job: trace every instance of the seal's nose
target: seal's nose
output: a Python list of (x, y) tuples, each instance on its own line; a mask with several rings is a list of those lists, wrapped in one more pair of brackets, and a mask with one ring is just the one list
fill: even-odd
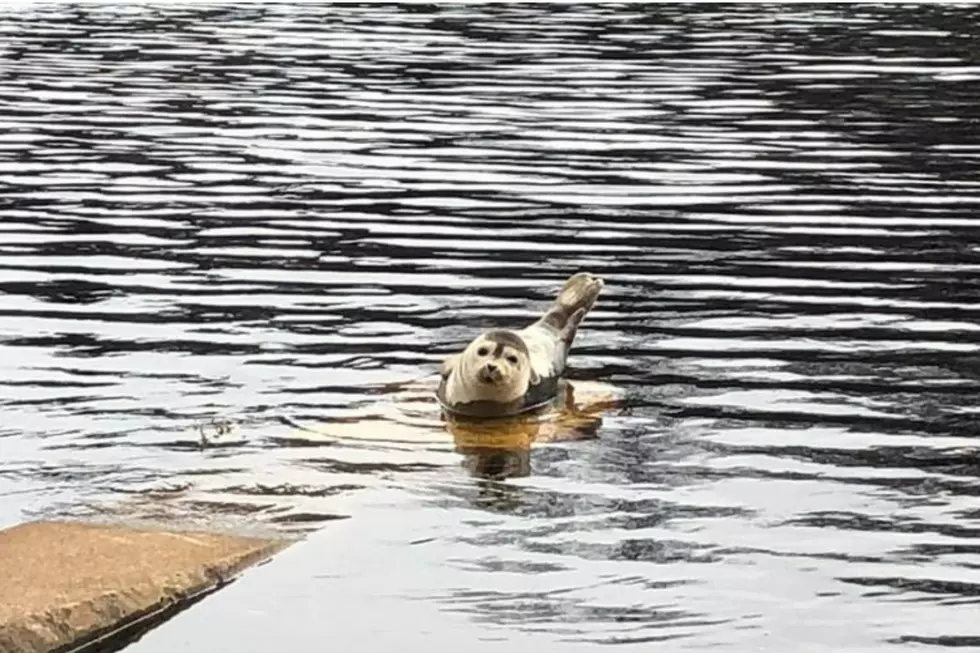
[(480, 380), (485, 383), (495, 383), (500, 380), (501, 375), (497, 366), (493, 363), (488, 362), (480, 369), (479, 376)]

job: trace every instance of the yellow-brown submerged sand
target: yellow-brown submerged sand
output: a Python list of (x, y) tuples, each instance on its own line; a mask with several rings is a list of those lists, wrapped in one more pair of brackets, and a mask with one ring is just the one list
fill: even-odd
[(226, 580), (285, 546), (286, 541), (219, 534), (149, 530), (69, 522), (34, 522), (0, 531), (0, 653), (39, 653), (57, 650), (98, 637), (146, 613), (168, 607)]

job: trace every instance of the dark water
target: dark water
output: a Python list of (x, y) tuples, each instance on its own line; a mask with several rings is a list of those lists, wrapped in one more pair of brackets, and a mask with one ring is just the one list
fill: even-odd
[[(157, 519), (228, 519), (311, 535), (280, 558), (133, 645), (134, 650), (280, 650), (280, 636), (296, 651), (340, 645), (356, 651), (507, 645), (510, 650), (565, 650), (577, 641), (678, 649), (823, 651), (980, 646), (980, 515), (977, 438), (980, 160), (978, 10), (967, 6), (779, 5), (559, 6), (61, 5), (8, 6), (0, 17), (0, 525), (49, 516), (116, 514)], [(441, 358), (479, 327), (530, 320), (567, 275), (583, 268), (603, 275), (608, 288), (576, 344), (573, 378), (612, 383), (627, 394), (624, 407), (607, 415), (595, 440), (535, 449), (529, 475), (492, 483), (470, 474), (450, 442), (439, 446), (325, 445), (289, 439), (278, 413), (321, 419), (377, 396), (379, 386), (432, 374)], [(201, 452), (193, 425), (214, 416), (240, 421), (240, 443)]]

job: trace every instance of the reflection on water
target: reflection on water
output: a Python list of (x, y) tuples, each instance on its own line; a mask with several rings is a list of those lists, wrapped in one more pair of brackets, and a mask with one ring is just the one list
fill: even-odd
[[(0, 385), (0, 526), (35, 517), (126, 511), (151, 519), (229, 520), (311, 536), (276, 563), (198, 606), (132, 647), (207, 646), (202, 630), (239, 635), (238, 649), (271, 650), (277, 633), (316, 642), (314, 606), (328, 604), (339, 620), (335, 635), (384, 649), (385, 633), (429, 633), (426, 646), (499, 640), (537, 650), (593, 642), (731, 647), (735, 650), (873, 650), (919, 644), (976, 646), (977, 542), (977, 272), (980, 267), (976, 36), (977, 10), (968, 6), (593, 6), (27, 5), (0, 12)], [(601, 274), (608, 286), (576, 341), (572, 377), (612, 385), (624, 397), (588, 438), (502, 452), (458, 448), (452, 439), (358, 442), (301, 436), (290, 423), (334, 423), (349, 410), (373, 410), (395, 384), (422, 378), (480, 327), (530, 320), (567, 275), (581, 268)], [(198, 422), (233, 420), (235, 440), (200, 449)], [(393, 617), (380, 631), (359, 627), (352, 614), (384, 608)]]

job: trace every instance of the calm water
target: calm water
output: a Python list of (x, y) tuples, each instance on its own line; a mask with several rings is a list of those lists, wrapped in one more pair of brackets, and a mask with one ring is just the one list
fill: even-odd
[[(162, 5), (8, 6), (0, 18), (0, 527), (35, 518), (82, 514), (233, 522), (309, 536), (278, 559), (140, 640), (131, 651), (280, 651), (279, 637), (297, 652), (339, 645), (358, 652), (463, 645), (552, 652), (599, 641), (627, 648), (810, 651), (980, 647), (980, 484), (976, 451), (980, 242), (980, 51), (976, 50), (980, 9), (951, 6), (460, 6)], [(596, 440), (535, 449), (528, 474), (494, 482), (472, 474), (450, 441), (417, 446), (326, 444), (297, 438), (277, 415), (324, 421), (354, 405), (376, 403), (382, 385), (431, 375), (442, 357), (482, 326), (531, 320), (566, 276), (581, 268), (603, 275), (608, 290), (579, 335), (572, 377), (614, 384), (627, 394), (623, 408), (607, 414)], [(201, 452), (194, 424), (213, 417), (239, 421), (238, 441)]]

